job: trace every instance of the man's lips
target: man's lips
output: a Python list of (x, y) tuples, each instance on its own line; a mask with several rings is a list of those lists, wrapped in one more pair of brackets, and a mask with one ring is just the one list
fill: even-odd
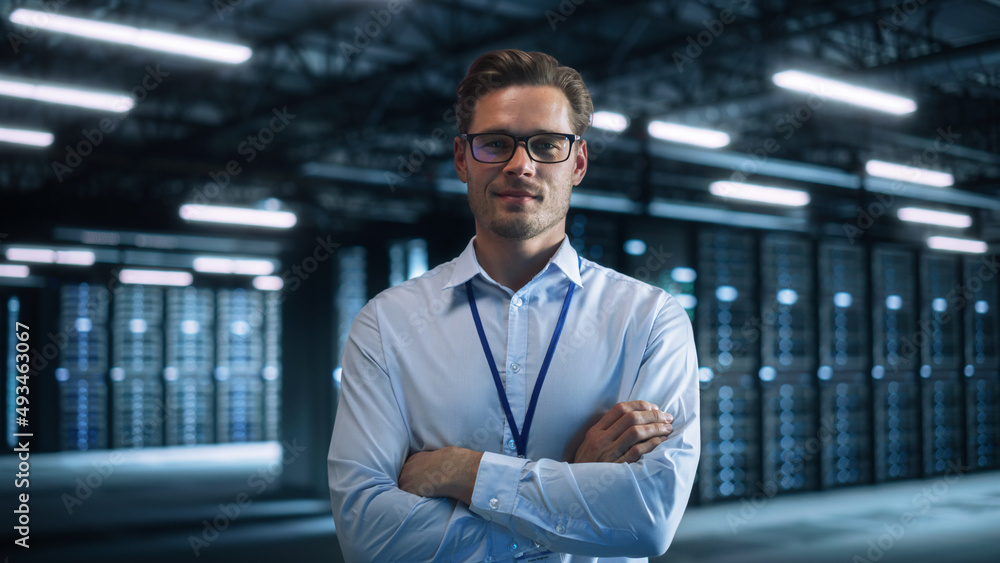
[(496, 193), (496, 195), (505, 201), (518, 202), (526, 202), (535, 198), (536, 196), (527, 191), (513, 190), (507, 190)]

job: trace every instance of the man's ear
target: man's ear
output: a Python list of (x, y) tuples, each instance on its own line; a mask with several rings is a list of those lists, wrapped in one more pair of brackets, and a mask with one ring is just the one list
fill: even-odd
[(588, 148), (585, 140), (581, 139), (579, 142), (579, 146), (574, 160), (573, 181), (573, 186), (579, 185), (582, 181), (586, 173), (588, 165)]
[(456, 136), (454, 139), (454, 162), (458, 178), (464, 183), (468, 182), (465, 153), (466, 144), (462, 138)]

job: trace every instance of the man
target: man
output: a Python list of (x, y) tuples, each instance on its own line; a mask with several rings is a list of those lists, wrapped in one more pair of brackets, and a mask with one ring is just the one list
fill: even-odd
[(587, 170), (587, 145), (579, 137), (589, 124), (593, 104), (578, 73), (542, 53), (499, 51), (480, 56), (458, 88), (458, 136), (453, 144), (458, 177), (466, 183), (477, 234), (459, 257), (373, 298), (356, 318), (344, 353), (342, 388), (329, 456), (331, 498), (339, 540), (347, 561), (634, 561), (665, 552), (690, 495), (700, 448), (697, 366), (691, 326), (683, 309), (666, 292), (578, 257), (564, 233), (572, 186), (580, 184)]

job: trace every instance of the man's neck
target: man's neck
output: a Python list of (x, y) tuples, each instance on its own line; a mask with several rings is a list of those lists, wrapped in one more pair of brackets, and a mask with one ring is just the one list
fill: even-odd
[(485, 229), (477, 229), (477, 235), (473, 245), (478, 262), (490, 277), (502, 285), (516, 292), (525, 285), (542, 270), (558, 249), (566, 235), (560, 230), (544, 234), (529, 240), (519, 241), (501, 238)]

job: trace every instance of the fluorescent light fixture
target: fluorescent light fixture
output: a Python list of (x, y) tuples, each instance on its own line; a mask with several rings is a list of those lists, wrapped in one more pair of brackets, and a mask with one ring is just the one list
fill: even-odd
[(73, 265), (88, 266), (93, 264), (95, 260), (95, 254), (90, 251), (75, 251), (61, 250), (56, 252), (56, 264)]
[(0, 277), (27, 278), (30, 272), (29, 268), (27, 266), (19, 265), (0, 265)]
[(12, 247), (5, 250), (6, 259), (13, 261), (47, 263), (55, 263), (55, 251), (50, 249), (38, 248), (30, 248)]
[(874, 90), (794, 70), (790, 70), (777, 73), (772, 77), (773, 82), (780, 87), (797, 91), (814, 94), (823, 98), (829, 98), (864, 107), (898, 115), (910, 113), (916, 110), (916, 103), (911, 99)]
[(252, 284), (256, 289), (264, 291), (280, 291), (283, 287), (283, 279), (277, 276), (259, 276), (252, 279)]
[(939, 187), (947, 187), (954, 185), (954, 178), (951, 174), (901, 165), (877, 160), (869, 160), (866, 164), (866, 170), (870, 175), (903, 181)]
[(185, 220), (254, 226), (273, 228), (289, 228), (295, 225), (297, 221), (296, 214), (285, 211), (271, 211), (246, 208), (215, 206), (192, 204), (185, 204), (180, 207), (180, 216)]
[(194, 38), (185, 36), (129, 26), (101, 22), (24, 9), (18, 9), (11, 13), (9, 18), (12, 22), (56, 32), (69, 34), (87, 38), (176, 54), (230, 64), (239, 64), (251, 58), (252, 50), (246, 46)]
[(958, 228), (966, 228), (972, 226), (972, 220), (971, 216), (964, 214), (945, 212), (919, 208), (909, 207), (898, 209), (897, 215), (900, 220), (919, 223), (949, 227)]
[[(641, 204), (625, 196), (605, 195), (574, 190), (571, 196), (570, 206), (576, 208), (593, 209), (608, 212), (614, 212), (635, 214), (641, 212)], [(464, 184), (461, 184), (463, 188), (461, 193), (465, 194), (467, 191)], [(439, 180), (439, 186), (443, 183)]]
[(628, 127), (629, 121), (625, 115), (619, 113), (607, 111), (598, 111), (593, 114), (592, 122), (592, 126), (596, 128), (617, 132), (622, 132)]
[(798, 207), (807, 205), (810, 201), (810, 195), (803, 191), (726, 181), (719, 181), (711, 183), (708, 190), (714, 195), (721, 197), (737, 199), (769, 204)]
[(268, 275), (274, 272), (274, 267), (273, 263), (267, 260), (241, 259), (235, 259), (216, 257), (199, 257), (194, 259), (193, 264), (194, 270), (200, 272), (231, 274), (260, 275)]
[(710, 148), (718, 148), (728, 145), (730, 141), (730, 136), (724, 132), (698, 128), (660, 121), (651, 121), (648, 126), (648, 133), (653, 137), (658, 139), (694, 145)]
[(927, 239), (928, 247), (933, 249), (969, 253), (986, 253), (988, 248), (987, 243), (979, 240), (958, 238), (939, 236), (932, 236)]
[(149, 270), (132, 269), (122, 269), (118, 277), (122, 283), (127, 284), (157, 285), (178, 286), (190, 286), (194, 278), (190, 272), (177, 271)]
[(251, 276), (265, 276), (274, 272), (274, 264), (269, 260), (253, 260), (242, 258), (220, 258), (213, 256), (201, 256), (194, 259), (194, 268), (196, 272), (206, 272), (216, 274), (243, 274)]
[(47, 248), (10, 247), (5, 252), (7, 259), (13, 261), (43, 263), (51, 263), (67, 265), (75, 265), (88, 266), (93, 264), (95, 260), (94, 252), (88, 251), (56, 250)]
[(742, 227), (754, 229), (779, 230), (801, 232), (809, 232), (812, 227), (808, 219), (799, 217), (789, 217), (775, 214), (740, 211), (717, 205), (693, 204), (679, 204), (659, 198), (654, 198), (648, 205), (648, 211), (650, 216), (687, 221), (693, 221), (725, 225), (729, 227)]
[(52, 144), (54, 140), (53, 134), (46, 132), (27, 130), (7, 128), (0, 127), (0, 142), (26, 145), (40, 147), (46, 147)]
[(126, 112), (132, 109), (135, 101), (129, 96), (62, 86), (51, 85), (36, 81), (4, 76), (0, 75), (0, 95), (57, 104), (114, 112)]

